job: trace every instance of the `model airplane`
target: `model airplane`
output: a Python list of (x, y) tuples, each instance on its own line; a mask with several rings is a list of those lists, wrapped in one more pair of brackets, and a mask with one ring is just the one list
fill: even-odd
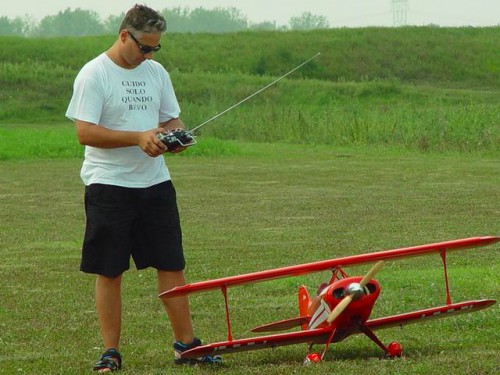
[[(384, 345), (375, 334), (376, 330), (414, 323), (476, 311), (492, 306), (497, 301), (489, 299), (452, 303), (449, 289), (446, 256), (449, 252), (469, 248), (489, 245), (500, 241), (500, 237), (489, 236), (469, 238), (399, 249), (363, 254), (235, 276), (189, 284), (175, 288), (160, 294), (160, 298), (170, 298), (197, 292), (220, 289), (224, 295), (228, 333), (227, 341), (200, 346), (182, 353), (182, 358), (195, 358), (200, 356), (230, 353), (304, 343), (309, 344), (309, 351), (304, 363), (321, 361), (330, 344), (341, 341), (354, 334), (363, 333), (382, 349), (388, 357), (397, 357), (402, 355), (402, 345), (396, 342)], [(299, 317), (276, 322), (254, 328), (252, 332), (271, 332), (287, 330), (298, 327), (299, 331), (280, 333), (241, 339), (233, 339), (228, 302), (227, 288), (252, 283), (285, 277), (296, 276), (327, 270), (332, 270), (331, 280), (320, 287), (316, 294), (312, 299), (304, 286), (299, 286)], [(370, 315), (381, 290), (379, 283), (372, 278), (381, 268), (384, 261), (438, 253), (443, 263), (446, 292), (446, 305), (370, 320)], [(344, 270), (344, 267), (374, 263), (365, 276), (349, 277)], [(313, 344), (325, 344), (322, 354), (311, 352)]]

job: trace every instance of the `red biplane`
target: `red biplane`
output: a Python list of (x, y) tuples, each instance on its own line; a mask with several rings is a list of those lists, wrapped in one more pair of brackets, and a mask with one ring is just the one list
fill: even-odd
[[(341, 341), (354, 334), (363, 333), (384, 351), (388, 357), (402, 356), (402, 346), (395, 341), (385, 346), (373, 332), (380, 329), (393, 327), (477, 311), (491, 306), (497, 301), (489, 299), (452, 303), (449, 289), (446, 257), (449, 252), (469, 248), (489, 245), (500, 241), (500, 237), (489, 236), (469, 238), (405, 248), (357, 255), (229, 277), (189, 284), (175, 288), (160, 294), (160, 298), (171, 298), (196, 292), (220, 289), (224, 295), (228, 333), (227, 341), (200, 346), (182, 353), (182, 358), (195, 358), (205, 355), (212, 355), (254, 350), (303, 343), (309, 344), (309, 353), (304, 362), (318, 362), (323, 358), (330, 344)], [(274, 332), (300, 327), (299, 331), (280, 333), (263, 336), (240, 339), (233, 339), (228, 302), (227, 288), (230, 287), (280, 278), (301, 275), (331, 269), (332, 275), (330, 281), (322, 285), (312, 299), (304, 286), (299, 286), (299, 317), (276, 322), (254, 328), (252, 332)], [(375, 319), (369, 319), (374, 305), (381, 291), (380, 284), (372, 277), (380, 270), (384, 261), (424, 255), (433, 253), (439, 254), (443, 262), (446, 291), (446, 305)], [(364, 277), (349, 277), (344, 270), (345, 267), (366, 264), (375, 263)], [(312, 344), (325, 344), (324, 350), (320, 354), (311, 352)]]

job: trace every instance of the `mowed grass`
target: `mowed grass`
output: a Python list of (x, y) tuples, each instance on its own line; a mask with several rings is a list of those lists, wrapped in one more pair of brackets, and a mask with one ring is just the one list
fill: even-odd
[[(195, 147), (208, 147), (201, 142), (184, 156), (166, 157), (177, 191), (184, 233), (188, 281), (195, 281), (368, 252), (474, 236), (499, 235), (500, 193), (499, 158), (458, 154), (430, 154), (386, 149), (222, 142), (217, 144), (228, 153), (197, 155)], [(93, 303), (93, 277), (78, 272), (80, 249), (84, 227), (83, 188), (79, 178), (81, 157), (0, 161), (0, 281), (0, 374), (87, 374), (103, 350)], [(378, 332), (383, 342), (400, 341), (405, 349), (405, 358), (381, 361), (382, 352), (365, 337), (353, 337), (331, 346), (323, 364), (307, 367), (301, 366), (308, 347), (301, 345), (225, 356), (225, 364), (219, 369), (175, 367), (172, 361), (172, 334), (156, 292), (154, 271), (131, 271), (125, 274), (122, 350), (125, 359), (122, 374), (209, 373), (234, 374), (332, 373), (353, 374), (498, 374), (499, 325), (498, 306), (472, 314)], [(372, 316), (377, 317), (445, 304), (442, 269), (438, 255), (387, 263), (377, 277), (383, 289)], [(235, 337), (249, 336), (251, 327), (297, 315), (296, 291), (300, 283), (313, 289), (329, 277), (327, 272), (231, 289), (229, 294)], [(450, 254), (448, 258), (453, 301), (498, 297), (499, 244)], [(212, 292), (191, 296), (193, 319), (197, 334), (207, 342), (226, 339), (222, 294)], [(353, 274), (364, 274), (367, 266), (345, 270)]]

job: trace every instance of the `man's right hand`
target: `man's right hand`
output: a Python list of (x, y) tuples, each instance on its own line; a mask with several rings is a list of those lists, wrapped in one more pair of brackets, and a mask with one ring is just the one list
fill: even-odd
[(147, 131), (143, 132), (139, 134), (139, 138), (138, 145), (142, 150), (146, 154), (151, 157), (156, 157), (168, 151), (167, 147), (163, 143), (157, 136), (157, 134), (165, 130), (161, 128), (157, 128)]

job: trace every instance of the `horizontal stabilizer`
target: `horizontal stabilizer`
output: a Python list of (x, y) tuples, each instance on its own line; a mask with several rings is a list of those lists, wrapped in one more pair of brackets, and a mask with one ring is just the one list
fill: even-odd
[(305, 316), (303, 317), (299, 317), (280, 321), (256, 327), (251, 330), (253, 332), (271, 332), (288, 330), (294, 328), (301, 326), (304, 324), (308, 324), (311, 317)]

